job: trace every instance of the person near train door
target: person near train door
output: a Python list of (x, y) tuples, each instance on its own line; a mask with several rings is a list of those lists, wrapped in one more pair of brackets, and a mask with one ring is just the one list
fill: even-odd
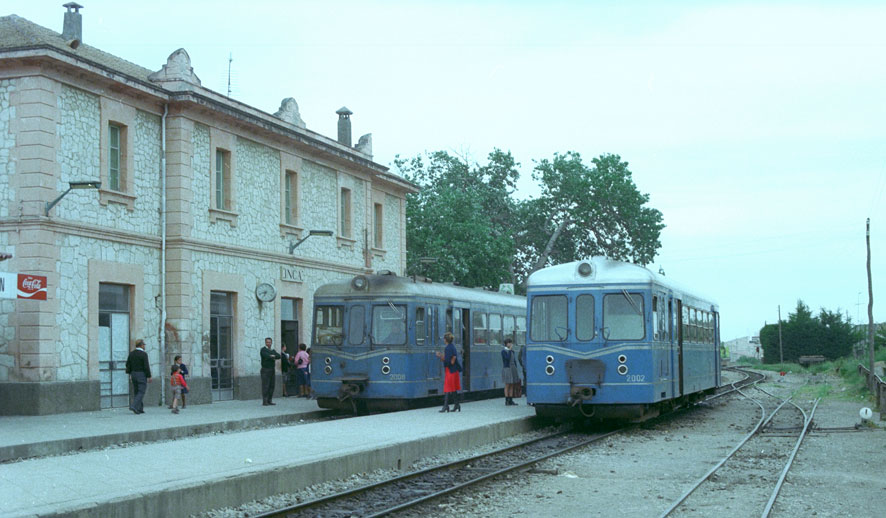
[(457, 351), (453, 343), (454, 337), (449, 331), (444, 334), (444, 340), (446, 346), (443, 354), (437, 352), (437, 357), (442, 360), (444, 367), (444, 403), (440, 412), (450, 412), (449, 402), (451, 393), (454, 406), (451, 411), (461, 411), (458, 392), (461, 388), (460, 383), (460, 374), (462, 368), (457, 356)]
[(275, 361), (281, 358), (280, 354), (272, 349), (272, 339), (268, 336), (265, 340), (265, 346), (261, 348), (260, 354), (261, 360), (261, 367), (260, 371), (262, 391), (263, 406), (276, 405), (272, 401), (273, 395), (275, 388)]
[(146, 353), (144, 340), (138, 339), (135, 343), (135, 349), (130, 352), (126, 362), (125, 371), (130, 376), (135, 393), (131, 404), (129, 408), (135, 414), (144, 414), (143, 399), (146, 393), (147, 385), (151, 380), (150, 362)]
[(295, 358), (296, 374), (298, 382), (299, 397), (310, 398), (310, 389), (308, 377), (308, 370), (310, 362), (310, 357), (307, 352), (307, 346), (303, 343), (299, 343), (299, 351), (296, 353)]
[(518, 388), (521, 382), (517, 366), (517, 357), (513, 347), (513, 338), (505, 338), (504, 343), (504, 347), (501, 352), (502, 362), (503, 360), (502, 378), (506, 400), (505, 406), (513, 406), (518, 404), (512, 398), (519, 397), (518, 392)]

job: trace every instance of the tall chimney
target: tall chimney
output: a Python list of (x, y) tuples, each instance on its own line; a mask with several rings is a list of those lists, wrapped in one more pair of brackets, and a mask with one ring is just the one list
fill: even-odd
[(64, 16), (64, 20), (62, 36), (69, 44), (73, 48), (77, 48), (82, 41), (82, 17), (78, 9), (85, 7), (74, 2), (70, 2), (62, 5), (68, 9)]
[(353, 113), (347, 107), (343, 107), (335, 112), (339, 115), (338, 126), (338, 142), (349, 147), (351, 146), (351, 129), (350, 116)]

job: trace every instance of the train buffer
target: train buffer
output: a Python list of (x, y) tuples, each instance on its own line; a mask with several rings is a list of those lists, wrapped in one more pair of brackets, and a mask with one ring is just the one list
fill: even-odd
[(805, 355), (799, 357), (798, 362), (801, 366), (806, 367), (819, 363), (825, 362), (826, 358), (821, 355)]

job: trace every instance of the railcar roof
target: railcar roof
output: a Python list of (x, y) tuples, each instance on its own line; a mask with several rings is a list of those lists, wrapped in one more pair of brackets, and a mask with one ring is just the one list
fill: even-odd
[(521, 296), (438, 283), (427, 282), (423, 280), (414, 280), (409, 277), (402, 277), (391, 275), (365, 275), (368, 285), (366, 289), (358, 290), (351, 284), (352, 279), (330, 283), (320, 286), (314, 294), (314, 299), (333, 297), (349, 298), (364, 297), (424, 297), (451, 300), (458, 300), (476, 303), (505, 305), (526, 308), (526, 298)]
[[(713, 303), (713, 299), (683, 285), (656, 273), (640, 265), (609, 259), (605, 257), (596, 256), (587, 259), (551, 266), (537, 271), (530, 275), (528, 282), (528, 290), (549, 286), (577, 286), (597, 284), (657, 284), (671, 289), (684, 295)], [(588, 276), (579, 275), (579, 266), (582, 262), (592, 265), (592, 273)]]

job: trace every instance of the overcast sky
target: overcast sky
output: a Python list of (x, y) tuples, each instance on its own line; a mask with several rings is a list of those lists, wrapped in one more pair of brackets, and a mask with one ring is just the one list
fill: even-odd
[[(867, 322), (865, 219), (871, 217), (875, 321), (886, 321), (886, 247), (886, 98), (886, 6), (881, 2), (783, 2), (425, 1), (154, 1), (146, 3), (83, 0), (83, 42), (151, 69), (159, 69), (174, 50), (185, 47), (205, 88), (227, 92), (228, 57), (232, 55), (233, 97), (266, 112), (275, 113), (284, 97), (295, 97), (308, 128), (335, 139), (338, 107), (351, 108), (354, 138), (372, 132), (375, 161), (388, 166), (395, 157), (443, 149), (482, 161), (494, 147), (510, 151), (522, 165), (521, 196), (537, 193), (530, 176), (533, 161), (568, 151), (580, 152), (586, 162), (603, 153), (618, 154), (629, 163), (636, 185), (664, 215), (663, 247), (651, 268), (709, 295), (720, 304), (724, 340), (757, 334), (762, 324), (777, 322), (778, 305), (785, 319), (800, 298), (813, 309), (841, 310), (855, 322)], [(60, 33), (63, 26), (62, 0), (7, 3), (3, 15), (14, 13)]]

